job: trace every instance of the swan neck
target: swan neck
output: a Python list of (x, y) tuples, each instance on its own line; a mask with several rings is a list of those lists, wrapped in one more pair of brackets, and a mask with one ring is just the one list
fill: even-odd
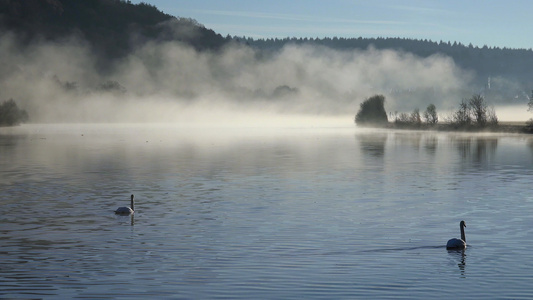
[(131, 208), (134, 212), (134, 197), (132, 194), (131, 199)]
[(465, 243), (466, 241), (466, 240), (464, 228), (463, 226), (460, 226), (461, 234), (461, 238)]

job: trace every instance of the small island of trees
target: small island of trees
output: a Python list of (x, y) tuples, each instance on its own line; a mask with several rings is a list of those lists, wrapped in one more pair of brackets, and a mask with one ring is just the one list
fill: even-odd
[(17, 105), (13, 99), (10, 99), (0, 104), (0, 126), (14, 126), (28, 121), (29, 119), (27, 112), (25, 110), (19, 109)]
[(458, 109), (440, 123), (436, 106), (433, 104), (428, 105), (425, 111), (421, 114), (418, 108), (414, 109), (411, 113), (400, 113), (396, 112), (390, 114), (392, 121), (390, 123), (385, 110), (385, 97), (382, 95), (375, 95), (367, 99), (360, 104), (360, 108), (355, 117), (355, 122), (358, 126), (367, 127), (400, 128), (398, 129), (429, 129), (442, 130), (465, 131), (486, 131), (484, 130), (515, 132), (533, 133), (533, 120), (528, 121), (526, 126), (500, 126), (494, 107), (488, 105), (483, 96), (479, 94), (475, 94), (468, 99), (463, 99), (460, 103)]
[(378, 126), (387, 124), (388, 122), (387, 114), (384, 107), (385, 99), (384, 95), (376, 95), (367, 99), (362, 103), (360, 105), (360, 109), (355, 118), (356, 124), (364, 126)]

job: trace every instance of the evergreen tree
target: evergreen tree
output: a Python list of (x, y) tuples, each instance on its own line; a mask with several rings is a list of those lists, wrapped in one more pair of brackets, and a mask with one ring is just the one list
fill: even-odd
[(375, 95), (365, 100), (364, 102), (360, 104), (360, 109), (356, 115), (355, 119), (355, 123), (359, 125), (380, 125), (387, 124), (388, 120), (386, 112), (384, 108), (385, 98), (383, 95)]
[(13, 99), (9, 99), (8, 101), (4, 101), (0, 106), (0, 126), (12, 126), (20, 124), (20, 123), (28, 121), (28, 115), (26, 111), (19, 109), (17, 105)]

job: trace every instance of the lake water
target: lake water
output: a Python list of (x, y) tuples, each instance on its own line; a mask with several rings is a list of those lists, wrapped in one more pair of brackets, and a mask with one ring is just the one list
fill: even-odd
[[(533, 137), (525, 135), (473, 134), (372, 130), (352, 128), (192, 128), (162, 125), (27, 125), (0, 130), (0, 298), (98, 298), (257, 299), (510, 298), (533, 298)], [(445, 246), (447, 239), (460, 236), (459, 223), (465, 219), (468, 248), (464, 251), (446, 251)], [(135, 217), (114, 215), (113, 209), (129, 205), (130, 194), (135, 194)]]

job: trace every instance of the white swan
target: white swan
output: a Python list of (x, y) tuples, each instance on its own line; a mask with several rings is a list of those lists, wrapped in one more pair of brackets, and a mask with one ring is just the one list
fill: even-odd
[(449, 240), (447, 243), (446, 248), (449, 249), (465, 249), (467, 245), (466, 242), (465, 234), (464, 229), (466, 226), (465, 222), (463, 221), (460, 222), (461, 239), (454, 238)]
[(134, 196), (132, 193), (131, 198), (131, 208), (129, 207), (120, 207), (115, 210), (115, 214), (122, 215), (129, 215), (134, 213)]

